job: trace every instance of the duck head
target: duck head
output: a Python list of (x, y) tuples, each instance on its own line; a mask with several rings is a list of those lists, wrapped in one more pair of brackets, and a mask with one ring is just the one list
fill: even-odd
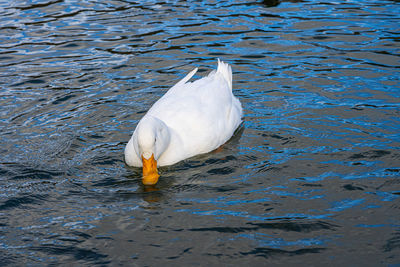
[(160, 120), (152, 116), (146, 115), (139, 123), (136, 129), (137, 139), (137, 148), (136, 150), (140, 159), (142, 160), (143, 172), (143, 176), (142, 181), (144, 185), (153, 185), (157, 183), (160, 175), (158, 174), (157, 165), (157, 161), (167, 148), (170, 142), (170, 134), (168, 128), (166, 124)]

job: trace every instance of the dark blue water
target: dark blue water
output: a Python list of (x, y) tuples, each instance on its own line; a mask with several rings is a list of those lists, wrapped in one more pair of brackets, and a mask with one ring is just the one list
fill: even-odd
[[(255, 266), (400, 266), (400, 53), (400, 5), (399, 1), (205, 1), (55, 1), (9, 1), (0, 3), (0, 261), (2, 266), (84, 265), (169, 266), (237, 266), (248, 264)], [(195, 67), (200, 67), (200, 77), (216, 66), (217, 57), (233, 66), (234, 91), (244, 106), (244, 124), (235, 136), (220, 149), (161, 169), (161, 180), (153, 189), (141, 186), (141, 170), (127, 167), (123, 161), (123, 149), (138, 121), (152, 104), (189, 71)]]

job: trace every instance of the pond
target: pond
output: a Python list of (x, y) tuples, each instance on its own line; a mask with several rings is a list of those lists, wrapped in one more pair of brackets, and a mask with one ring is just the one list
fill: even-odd
[[(400, 60), (399, 47), (400, 1), (339, 0), (335, 1), (141, 1), (18, 1), (0, 2), (0, 262), (5, 266), (79, 265), (168, 266), (239, 266), (245, 264), (256, 266), (321, 266), (328, 264), (338, 266), (400, 266)], [(160, 168), (161, 178), (155, 187), (144, 187), (141, 183), (141, 169), (125, 166), (123, 150), (139, 120), (157, 99), (195, 67), (199, 68), (196, 80), (216, 67), (218, 58), (232, 65), (234, 94), (240, 99), (244, 110), (243, 124), (231, 140), (216, 151), (193, 157), (168, 167)]]

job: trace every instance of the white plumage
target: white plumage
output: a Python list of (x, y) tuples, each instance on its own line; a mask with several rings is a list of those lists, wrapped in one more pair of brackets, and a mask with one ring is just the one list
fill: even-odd
[(158, 166), (170, 165), (195, 155), (212, 151), (228, 141), (232, 136), (235, 130), (241, 124), (242, 110), (241, 103), (232, 93), (232, 74), (231, 67), (218, 59), (218, 69), (214, 70), (207, 76), (193, 82), (189, 82), (190, 78), (196, 73), (197, 67), (175, 85), (153, 105), (139, 122), (125, 149), (125, 160), (128, 165), (138, 167), (142, 166), (142, 156), (147, 159), (153, 154)]

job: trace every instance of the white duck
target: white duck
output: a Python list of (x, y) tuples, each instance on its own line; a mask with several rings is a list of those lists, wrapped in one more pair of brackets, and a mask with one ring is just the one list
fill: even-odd
[(207, 76), (193, 82), (187, 82), (197, 71), (197, 67), (175, 85), (153, 105), (139, 122), (125, 149), (125, 160), (128, 165), (138, 167), (143, 166), (143, 185), (153, 185), (157, 183), (159, 177), (157, 166), (171, 165), (180, 161), (198, 154), (209, 152), (217, 148), (229, 140), (241, 122), (242, 114), (241, 102), (232, 94), (232, 74), (231, 67), (218, 59), (218, 69), (214, 70)]

